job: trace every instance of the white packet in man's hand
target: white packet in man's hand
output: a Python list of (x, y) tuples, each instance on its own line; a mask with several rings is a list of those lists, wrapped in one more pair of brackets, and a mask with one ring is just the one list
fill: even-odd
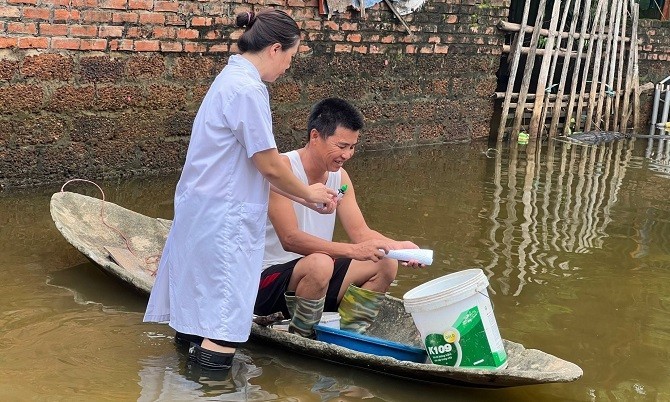
[(390, 250), (386, 256), (386, 257), (396, 259), (402, 261), (415, 260), (422, 264), (427, 265), (431, 265), (433, 261), (433, 250), (425, 249), (399, 249), (397, 250)]

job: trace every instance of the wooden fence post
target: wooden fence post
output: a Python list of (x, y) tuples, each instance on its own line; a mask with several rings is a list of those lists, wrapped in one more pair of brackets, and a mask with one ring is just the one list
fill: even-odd
[(517, 107), (515, 111), (515, 117), (511, 135), (510, 136), (510, 141), (516, 141), (521, 125), (521, 121), (523, 117), (525, 104), (532, 73), (535, 61), (535, 51), (537, 48), (537, 43), (539, 38), (546, 5), (546, 0), (540, 0), (538, 11), (533, 33), (531, 37), (531, 43), (529, 53), (527, 56), (521, 88), (519, 93), (518, 104), (523, 106), (521, 107)]
[(523, 46), (523, 38), (525, 37), (525, 33), (530, 6), (530, 1), (525, 1), (524, 8), (520, 30), (516, 34), (512, 52), (510, 55), (512, 58), (512, 64), (510, 73), (501, 115), (497, 138), (498, 143), (502, 142), (506, 125), (508, 118), (510, 104), (518, 68), (520, 56), (521, 56), (521, 49)]

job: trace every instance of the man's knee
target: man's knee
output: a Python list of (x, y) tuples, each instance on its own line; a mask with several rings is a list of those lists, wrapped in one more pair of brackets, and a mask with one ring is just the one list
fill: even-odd
[(302, 259), (300, 265), (300, 274), (305, 278), (309, 278), (309, 280), (324, 286), (327, 286), (334, 272), (334, 262), (332, 258), (326, 254), (316, 253), (307, 256)]
[(384, 259), (380, 261), (381, 265), (377, 275), (378, 275), (380, 280), (385, 283), (389, 285), (394, 281), (397, 275), (398, 267), (398, 261), (391, 259)]

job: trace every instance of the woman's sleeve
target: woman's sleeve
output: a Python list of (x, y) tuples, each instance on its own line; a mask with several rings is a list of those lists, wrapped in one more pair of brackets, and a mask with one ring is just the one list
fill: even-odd
[(225, 120), (236, 138), (246, 150), (247, 155), (250, 159), (255, 153), (276, 147), (276, 143), (273, 135), (272, 126), (272, 120), (269, 102), (269, 97), (266, 89), (257, 87), (253, 88), (246, 87), (243, 93), (238, 93), (223, 111)]

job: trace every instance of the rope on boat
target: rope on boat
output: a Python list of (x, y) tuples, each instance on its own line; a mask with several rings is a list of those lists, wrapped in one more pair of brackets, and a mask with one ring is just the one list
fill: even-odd
[[(128, 251), (140, 261), (143, 259), (135, 253), (130, 242), (123, 232), (116, 228), (106, 222), (104, 214), (105, 204), (106, 203), (104, 191), (98, 184), (90, 180), (76, 178), (69, 180), (62, 185), (60, 192), (65, 192), (65, 187), (72, 182), (85, 182), (94, 185), (99, 190), (102, 195), (100, 213), (100, 218), (103, 225), (117, 233), (123, 240)], [(145, 265), (154, 264), (160, 259), (160, 255), (155, 255), (144, 258)], [(157, 269), (153, 270), (149, 269), (152, 276), (156, 276)]]

